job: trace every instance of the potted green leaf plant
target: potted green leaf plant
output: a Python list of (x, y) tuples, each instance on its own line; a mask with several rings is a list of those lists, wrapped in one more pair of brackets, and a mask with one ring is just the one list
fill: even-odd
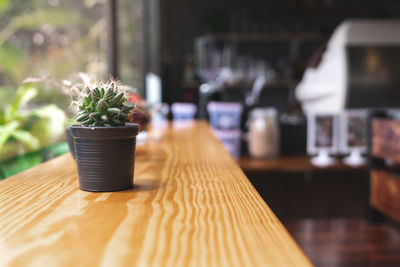
[(87, 191), (100, 192), (107, 192), (125, 190), (133, 187), (133, 181), (136, 139), (139, 128), (138, 124), (128, 123), (128, 115), (133, 108), (127, 101), (123, 87), (117, 81), (110, 81), (110, 82), (81, 88), (80, 92), (74, 101), (78, 105), (79, 111), (75, 118), (77, 124), (69, 126), (70, 132), (73, 138), (74, 152), (78, 170), (79, 184), (80, 189)]

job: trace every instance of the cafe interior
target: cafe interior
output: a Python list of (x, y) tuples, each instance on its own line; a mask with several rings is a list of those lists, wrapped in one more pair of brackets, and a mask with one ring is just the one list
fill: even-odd
[(228, 0), (84, 0), (80, 1), (42, 0), (0, 0), (0, 266), (343, 266), (400, 266), (400, 1), (392, 0)]

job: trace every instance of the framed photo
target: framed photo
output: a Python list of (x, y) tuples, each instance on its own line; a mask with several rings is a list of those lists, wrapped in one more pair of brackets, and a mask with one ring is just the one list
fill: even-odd
[(387, 113), (389, 116), (391, 118), (397, 121), (400, 121), (400, 109), (389, 108), (391, 109), (387, 109)]
[(357, 109), (344, 111), (341, 116), (340, 125), (340, 152), (345, 153), (349, 153), (353, 150), (357, 150), (361, 153), (365, 153), (367, 144), (367, 110)]
[(311, 113), (307, 115), (308, 122), (307, 123), (307, 152), (310, 154), (317, 154), (320, 152), (326, 152), (330, 154), (335, 154), (338, 150), (338, 114), (318, 113)]

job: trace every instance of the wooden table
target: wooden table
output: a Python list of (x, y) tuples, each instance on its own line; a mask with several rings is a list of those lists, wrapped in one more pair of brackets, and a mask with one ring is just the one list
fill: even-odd
[(241, 168), (245, 171), (260, 172), (296, 172), (319, 171), (362, 171), (366, 170), (366, 165), (355, 166), (351, 166), (344, 164), (341, 159), (337, 159), (337, 162), (332, 165), (323, 167), (316, 166), (311, 163), (311, 157), (306, 155), (295, 155), (293, 156), (285, 156), (279, 157), (275, 159), (260, 159), (254, 158), (247, 156), (240, 157), (238, 163)]
[(205, 122), (197, 122), (189, 125), (170, 126), (162, 133), (159, 142), (150, 135), (148, 144), (138, 148), (135, 175), (135, 189), (126, 191), (109, 193), (92, 193), (79, 190), (75, 163), (69, 153), (0, 182), (0, 266), (208, 266), (310, 266), (310, 262), (248, 180), (239, 167), (212, 134)]

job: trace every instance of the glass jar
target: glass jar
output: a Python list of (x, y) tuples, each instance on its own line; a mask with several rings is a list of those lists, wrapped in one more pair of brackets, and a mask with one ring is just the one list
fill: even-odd
[(249, 133), (248, 137), (249, 139), (249, 150), (250, 156), (258, 158), (276, 158), (279, 154), (279, 127), (277, 117), (277, 110), (274, 108), (256, 108), (251, 111), (249, 115), (249, 119), (248, 123)]

